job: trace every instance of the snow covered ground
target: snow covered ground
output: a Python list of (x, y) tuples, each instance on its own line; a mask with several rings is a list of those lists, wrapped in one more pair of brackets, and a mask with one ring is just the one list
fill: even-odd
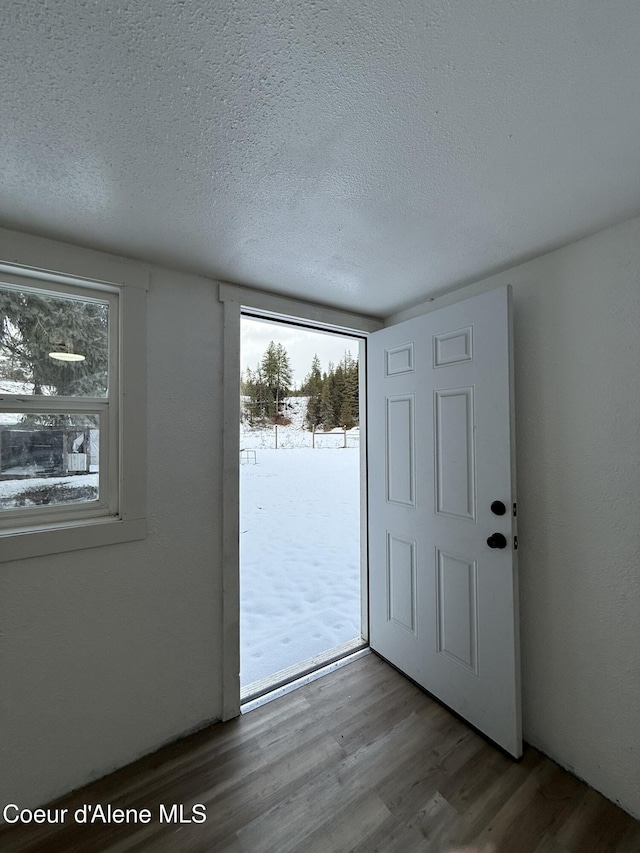
[(39, 489), (51, 489), (58, 486), (83, 492), (76, 499), (70, 491), (67, 495), (58, 493), (58, 499), (52, 503), (65, 503), (82, 502), (97, 498), (98, 492), (98, 473), (94, 474), (69, 475), (57, 477), (33, 477), (22, 480), (6, 480), (0, 481), (0, 507), (30, 506), (34, 505), (34, 501), (23, 497), (24, 494), (29, 494)]
[(359, 475), (359, 449), (353, 446), (343, 449), (340, 442), (334, 441), (332, 446), (313, 449), (294, 443), (303, 436), (295, 422), (289, 427), (279, 427), (280, 450), (264, 447), (274, 427), (266, 428), (265, 435), (242, 428), (241, 446), (256, 448), (257, 464), (243, 463), (240, 468), (241, 504), (241, 686), (249, 684), (360, 636)]
[(255, 449), (262, 448), (276, 449), (276, 431), (277, 433), (277, 446), (282, 449), (307, 447), (316, 449), (341, 448), (345, 445), (350, 448), (359, 447), (359, 427), (349, 430), (338, 429), (326, 432), (319, 430), (314, 435), (304, 426), (308, 397), (289, 398), (283, 413), (291, 423), (286, 426), (267, 425), (251, 427), (245, 420), (241, 425), (240, 432), (241, 448)]

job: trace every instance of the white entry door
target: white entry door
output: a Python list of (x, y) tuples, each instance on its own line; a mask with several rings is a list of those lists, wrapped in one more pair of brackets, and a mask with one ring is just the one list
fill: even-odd
[(515, 757), (522, 754), (520, 700), (513, 417), (510, 288), (503, 287), (373, 333), (368, 340), (368, 442), (370, 647)]

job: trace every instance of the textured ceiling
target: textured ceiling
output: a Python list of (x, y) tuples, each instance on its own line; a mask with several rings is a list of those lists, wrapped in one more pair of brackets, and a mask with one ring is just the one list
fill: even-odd
[(474, 3), (438, 0), (168, 0), (10, 0), (0, 6), (0, 224), (199, 272), (213, 277), (382, 315), (443, 289), (502, 268), (640, 212), (640, 3), (636, 0), (489, 0)]

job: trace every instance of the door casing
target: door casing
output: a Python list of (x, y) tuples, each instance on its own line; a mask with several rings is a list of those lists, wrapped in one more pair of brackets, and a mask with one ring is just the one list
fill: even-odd
[[(361, 389), (365, 389), (364, 341), (369, 333), (383, 328), (384, 323), (378, 319), (241, 287), (220, 283), (219, 299), (223, 304), (223, 452), (222, 466), (223, 486), (222, 517), (222, 699), (221, 720), (228, 720), (240, 715), (240, 593), (239, 514), (240, 498), (238, 461), (240, 445), (239, 437), (240, 403), (238, 391), (241, 371), (240, 354), (240, 324), (243, 313), (272, 320), (292, 323), (331, 332), (347, 334), (362, 339), (360, 355), (361, 369)], [(361, 537), (361, 550), (366, 548), (366, 464), (361, 467), (361, 525), (365, 524)], [(366, 459), (366, 431), (361, 426), (361, 461)], [(365, 550), (361, 552), (361, 564), (366, 582), (367, 554)], [(366, 603), (363, 607), (363, 629), (369, 624)]]

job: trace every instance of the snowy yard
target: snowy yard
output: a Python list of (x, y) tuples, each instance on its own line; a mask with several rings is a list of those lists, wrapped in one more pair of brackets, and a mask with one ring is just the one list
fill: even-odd
[(47, 494), (47, 503), (56, 504), (74, 503), (97, 499), (98, 493), (98, 473), (76, 475), (66, 475), (58, 477), (30, 477), (24, 480), (10, 479), (0, 481), (0, 508), (8, 508), (37, 505), (43, 502), (37, 498), (39, 494)]
[[(356, 447), (315, 449), (291, 446), (283, 449), (256, 449), (257, 464), (245, 463), (240, 467), (241, 503), (241, 686), (246, 685), (360, 636), (359, 493), (359, 451)], [(244, 445), (259, 447), (259, 443), (244, 435)]]

